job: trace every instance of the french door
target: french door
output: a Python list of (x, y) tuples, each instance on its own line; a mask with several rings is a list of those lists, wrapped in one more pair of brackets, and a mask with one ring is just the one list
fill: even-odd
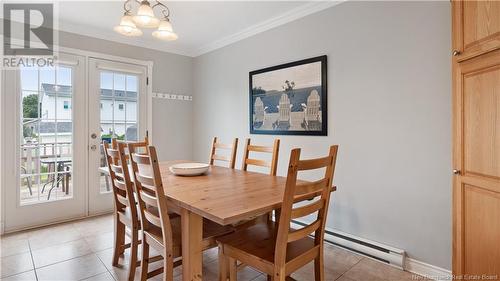
[(113, 137), (124, 141), (136, 141), (145, 137), (146, 133), (147, 113), (146, 77), (147, 73), (147, 67), (96, 59), (89, 59), (89, 131), (88, 135), (89, 143), (89, 214), (97, 214), (107, 212), (113, 209), (111, 186), (106, 176), (99, 168), (106, 166), (105, 158), (103, 152), (102, 141), (110, 142)]
[(5, 91), (3, 106), (4, 115), (3, 140), (5, 187), (4, 199), (5, 209), (5, 230), (9, 231), (67, 219), (85, 216), (86, 210), (86, 141), (84, 133), (86, 129), (85, 57), (61, 53), (55, 67), (23, 67), (17, 71), (5, 71)]
[(113, 138), (126, 141), (134, 141), (145, 137), (147, 125), (147, 89), (146, 84), (147, 70), (145, 66), (115, 62), (77, 55), (61, 53), (55, 66), (43, 68), (35, 67), (24, 67), (18, 70), (4, 71), (5, 93), (0, 96), (2, 100), (2, 178), (2, 182), (4, 210), (4, 231), (7, 232), (111, 211), (113, 207), (112, 192), (111, 186), (99, 169), (106, 165), (101, 144), (103, 140), (109, 141)]

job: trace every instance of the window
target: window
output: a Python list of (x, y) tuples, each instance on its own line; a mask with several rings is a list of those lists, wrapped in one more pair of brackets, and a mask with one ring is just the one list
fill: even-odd
[(63, 101), (63, 108), (67, 110), (68, 109), (70, 108), (69, 101)]
[(100, 104), (100, 108), (102, 109), (103, 108), (103, 104), (101, 102)]
[(119, 110), (124, 110), (124, 104), (119, 104), (119, 107), (118, 105)]

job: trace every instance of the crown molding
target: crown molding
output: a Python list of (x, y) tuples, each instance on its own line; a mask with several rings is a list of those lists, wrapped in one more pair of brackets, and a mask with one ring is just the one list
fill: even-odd
[(348, 0), (327, 0), (325, 1), (314, 1), (295, 8), (285, 13), (246, 28), (241, 31), (209, 43), (195, 50), (192, 56), (196, 57), (223, 47), (255, 35), (290, 22), (315, 13), (329, 8)]
[(140, 38), (125, 37), (116, 33), (111, 30), (105, 30), (69, 23), (59, 24), (60, 30), (66, 32), (125, 44), (165, 52), (192, 57), (196, 57), (218, 49), (255, 35), (304, 17), (329, 8), (339, 4), (348, 0), (327, 0), (323, 1), (313, 1), (297, 7), (282, 14), (264, 21), (248, 27), (238, 32), (214, 41), (195, 49), (188, 48), (184, 49), (173, 48), (168, 46), (163, 46), (150, 41), (146, 41)]

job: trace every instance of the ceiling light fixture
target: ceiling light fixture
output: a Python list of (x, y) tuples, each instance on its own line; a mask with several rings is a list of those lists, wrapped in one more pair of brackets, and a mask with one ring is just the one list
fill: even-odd
[[(162, 40), (172, 41), (178, 38), (177, 34), (173, 32), (172, 25), (170, 21), (170, 11), (168, 7), (162, 3), (158, 1), (152, 6), (149, 1), (145, 0), (140, 1), (138, 0), (126, 0), (123, 6), (124, 10), (124, 14), (121, 19), (120, 24), (114, 28), (115, 31), (126, 36), (138, 36), (142, 35), (142, 31), (137, 27), (146, 28), (159, 28), (151, 34), (155, 37)], [(130, 2), (138, 2), (140, 5), (135, 16), (132, 16), (132, 8)], [(154, 11), (155, 7), (161, 8), (161, 12), (163, 16), (161, 20), (155, 16)]]

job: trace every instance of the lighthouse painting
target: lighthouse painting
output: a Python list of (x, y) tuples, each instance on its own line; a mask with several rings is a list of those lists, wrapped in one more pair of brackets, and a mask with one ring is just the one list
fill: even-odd
[(316, 135), (327, 136), (327, 56), (321, 56), (313, 58), (271, 67), (250, 72), (249, 78), (250, 100), (250, 134), (295, 135)]

